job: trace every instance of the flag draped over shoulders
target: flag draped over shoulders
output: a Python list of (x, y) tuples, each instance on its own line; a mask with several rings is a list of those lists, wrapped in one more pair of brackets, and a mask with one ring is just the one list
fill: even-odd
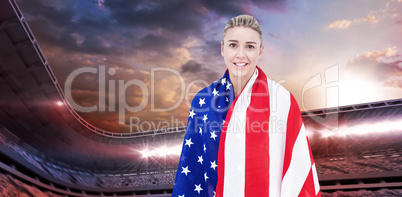
[(319, 184), (313, 159), (297, 102), (289, 92), (277, 83), (268, 79), (261, 69), (257, 67), (254, 73), (240, 94), (235, 98), (227, 70), (222, 78), (202, 90), (194, 97), (190, 111), (186, 132), (172, 196), (176, 197), (195, 196), (223, 196), (227, 197), (246, 196), (320, 196)]

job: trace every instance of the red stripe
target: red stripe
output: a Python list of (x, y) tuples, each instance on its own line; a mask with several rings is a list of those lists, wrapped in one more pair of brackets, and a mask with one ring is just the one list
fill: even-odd
[[(219, 147), (218, 154), (218, 164), (217, 169), (218, 179), (217, 183), (215, 196), (218, 197), (222, 197), (223, 195), (224, 175), (224, 164), (225, 166), (224, 157), (224, 153), (225, 149), (224, 144), (225, 144), (226, 132), (228, 124), (228, 123), (229, 122), (225, 121), (220, 137)], [(233, 104), (232, 104), (228, 112), (227, 117), (226, 119), (229, 120), (233, 110)]]
[(312, 152), (310, 146), (308, 138), (308, 136), (306, 136), (307, 143), (310, 155), (311, 165), (315, 164), (314, 163), (314, 160)]
[[(228, 126), (228, 124), (231, 118), (233, 111), (235, 105), (238, 99), (238, 97), (236, 97), (229, 108), (228, 111), (222, 130), (220, 137), (219, 147), (218, 152), (218, 162), (217, 169), (218, 179), (217, 183), (215, 196), (217, 197), (221, 197), (223, 196), (223, 192), (225, 168), (225, 153), (224, 155), (225, 150), (225, 146), (226, 134)], [(242, 93), (241, 91), (239, 95)]]
[(258, 77), (255, 82), (252, 89), (252, 96), (250, 100), (250, 104), (247, 110), (246, 132), (245, 169), (245, 197), (264, 196), (269, 196), (269, 117), (270, 113), (269, 104), (269, 96), (267, 78), (263, 72), (257, 66), (259, 73)]
[(300, 192), (298, 196), (301, 197), (308, 197), (315, 196), (314, 180), (313, 177), (312, 168), (310, 168), (310, 171)]
[(289, 167), (291, 161), (293, 148), (301, 128), (303, 122), (302, 121), (301, 115), (297, 102), (293, 96), (294, 95), (290, 94), (290, 102), (291, 102), (287, 120), (286, 142), (285, 147), (284, 164), (282, 178), (283, 178), (287, 171)]
[[(314, 179), (314, 175), (313, 177), (312, 172), (313, 168), (311, 167), (310, 171), (309, 176), (306, 181), (305, 184), (305, 186), (308, 181), (310, 182), (309, 184), (311, 188), (313, 188), (314, 195), (312, 196), (315, 196), (315, 190)], [(308, 145), (309, 152), (310, 154), (311, 166), (313, 166), (314, 162), (314, 160), (313, 155), (311, 150), (309, 141), (307, 135), (306, 138)], [(301, 191), (302, 191), (306, 188), (305, 187), (304, 185)], [(321, 195), (319, 192), (316, 196), (321, 196)], [(309, 180), (310, 175), (311, 173), (311, 180)], [(319, 187), (318, 185), (317, 187)]]
[[(313, 169), (311, 166), (309, 174), (301, 190), (301, 192), (300, 194), (304, 192), (304, 193), (309, 194), (311, 193), (311, 196), (316, 196), (315, 193), (315, 187), (314, 182)], [(307, 135), (306, 138), (310, 155), (311, 165), (312, 167), (314, 163), (313, 153), (312, 155), (312, 153), (309, 142)], [(320, 193), (316, 195), (319, 196), (321, 196)]]

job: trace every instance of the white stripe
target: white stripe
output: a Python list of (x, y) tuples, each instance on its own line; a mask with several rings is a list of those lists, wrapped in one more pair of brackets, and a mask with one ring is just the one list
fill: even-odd
[(247, 109), (250, 103), (250, 96), (252, 89), (254, 83), (258, 75), (257, 68), (256, 71), (251, 78), (245, 87), (243, 91), (239, 96), (233, 110), (231, 118), (229, 121), (225, 141), (225, 156), (224, 177), (223, 196), (227, 197), (231, 197), (244, 196), (245, 176), (245, 139), (246, 115)]
[(289, 167), (283, 179), (282, 184), (282, 196), (288, 196), (292, 197), (294, 196), (298, 196), (304, 184), (310, 170), (311, 166), (310, 154), (305, 131), (304, 124), (302, 124), (300, 131), (294, 145), (292, 152), (292, 156)]
[(285, 147), (287, 123), (288, 115), (290, 107), (290, 93), (284, 88), (277, 83), (268, 79), (267, 79), (269, 88), (270, 100), (269, 138), (269, 192), (270, 196), (281, 196), (281, 186), (283, 167)]
[(317, 174), (316, 169), (315, 163), (313, 163), (312, 168), (314, 182), (315, 194), (317, 195), (320, 190), (320, 187)]

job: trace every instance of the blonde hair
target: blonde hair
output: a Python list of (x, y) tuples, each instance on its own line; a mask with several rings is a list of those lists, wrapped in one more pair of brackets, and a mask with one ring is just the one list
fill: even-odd
[(223, 38), (224, 38), (228, 29), (235, 27), (247, 27), (257, 31), (260, 37), (261, 44), (262, 46), (262, 32), (257, 20), (252, 16), (248, 15), (240, 15), (230, 19), (226, 25), (223, 32)]

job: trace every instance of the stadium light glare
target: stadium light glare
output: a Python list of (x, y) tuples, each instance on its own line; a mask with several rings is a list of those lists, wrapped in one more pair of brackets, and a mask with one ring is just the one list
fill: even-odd
[(169, 155), (180, 155), (182, 146), (179, 145), (178, 145), (170, 147), (164, 146), (150, 150), (147, 148), (141, 151), (139, 151), (142, 155), (143, 158), (156, 157), (165, 157)]
[(143, 158), (149, 158), (147, 157), (152, 156), (153, 153), (151, 153), (153, 152), (147, 149), (140, 151), (142, 155)]
[(351, 135), (366, 135), (374, 133), (380, 133), (396, 131), (401, 131), (402, 129), (402, 120), (398, 120), (394, 121), (384, 121), (376, 123), (371, 123), (361, 124), (353, 126), (342, 126), (336, 131), (322, 130), (320, 135), (324, 138), (335, 136), (343, 137)]
[(62, 103), (64, 102), (58, 101), (55, 103), (59, 106), (62, 106), (64, 104)]

